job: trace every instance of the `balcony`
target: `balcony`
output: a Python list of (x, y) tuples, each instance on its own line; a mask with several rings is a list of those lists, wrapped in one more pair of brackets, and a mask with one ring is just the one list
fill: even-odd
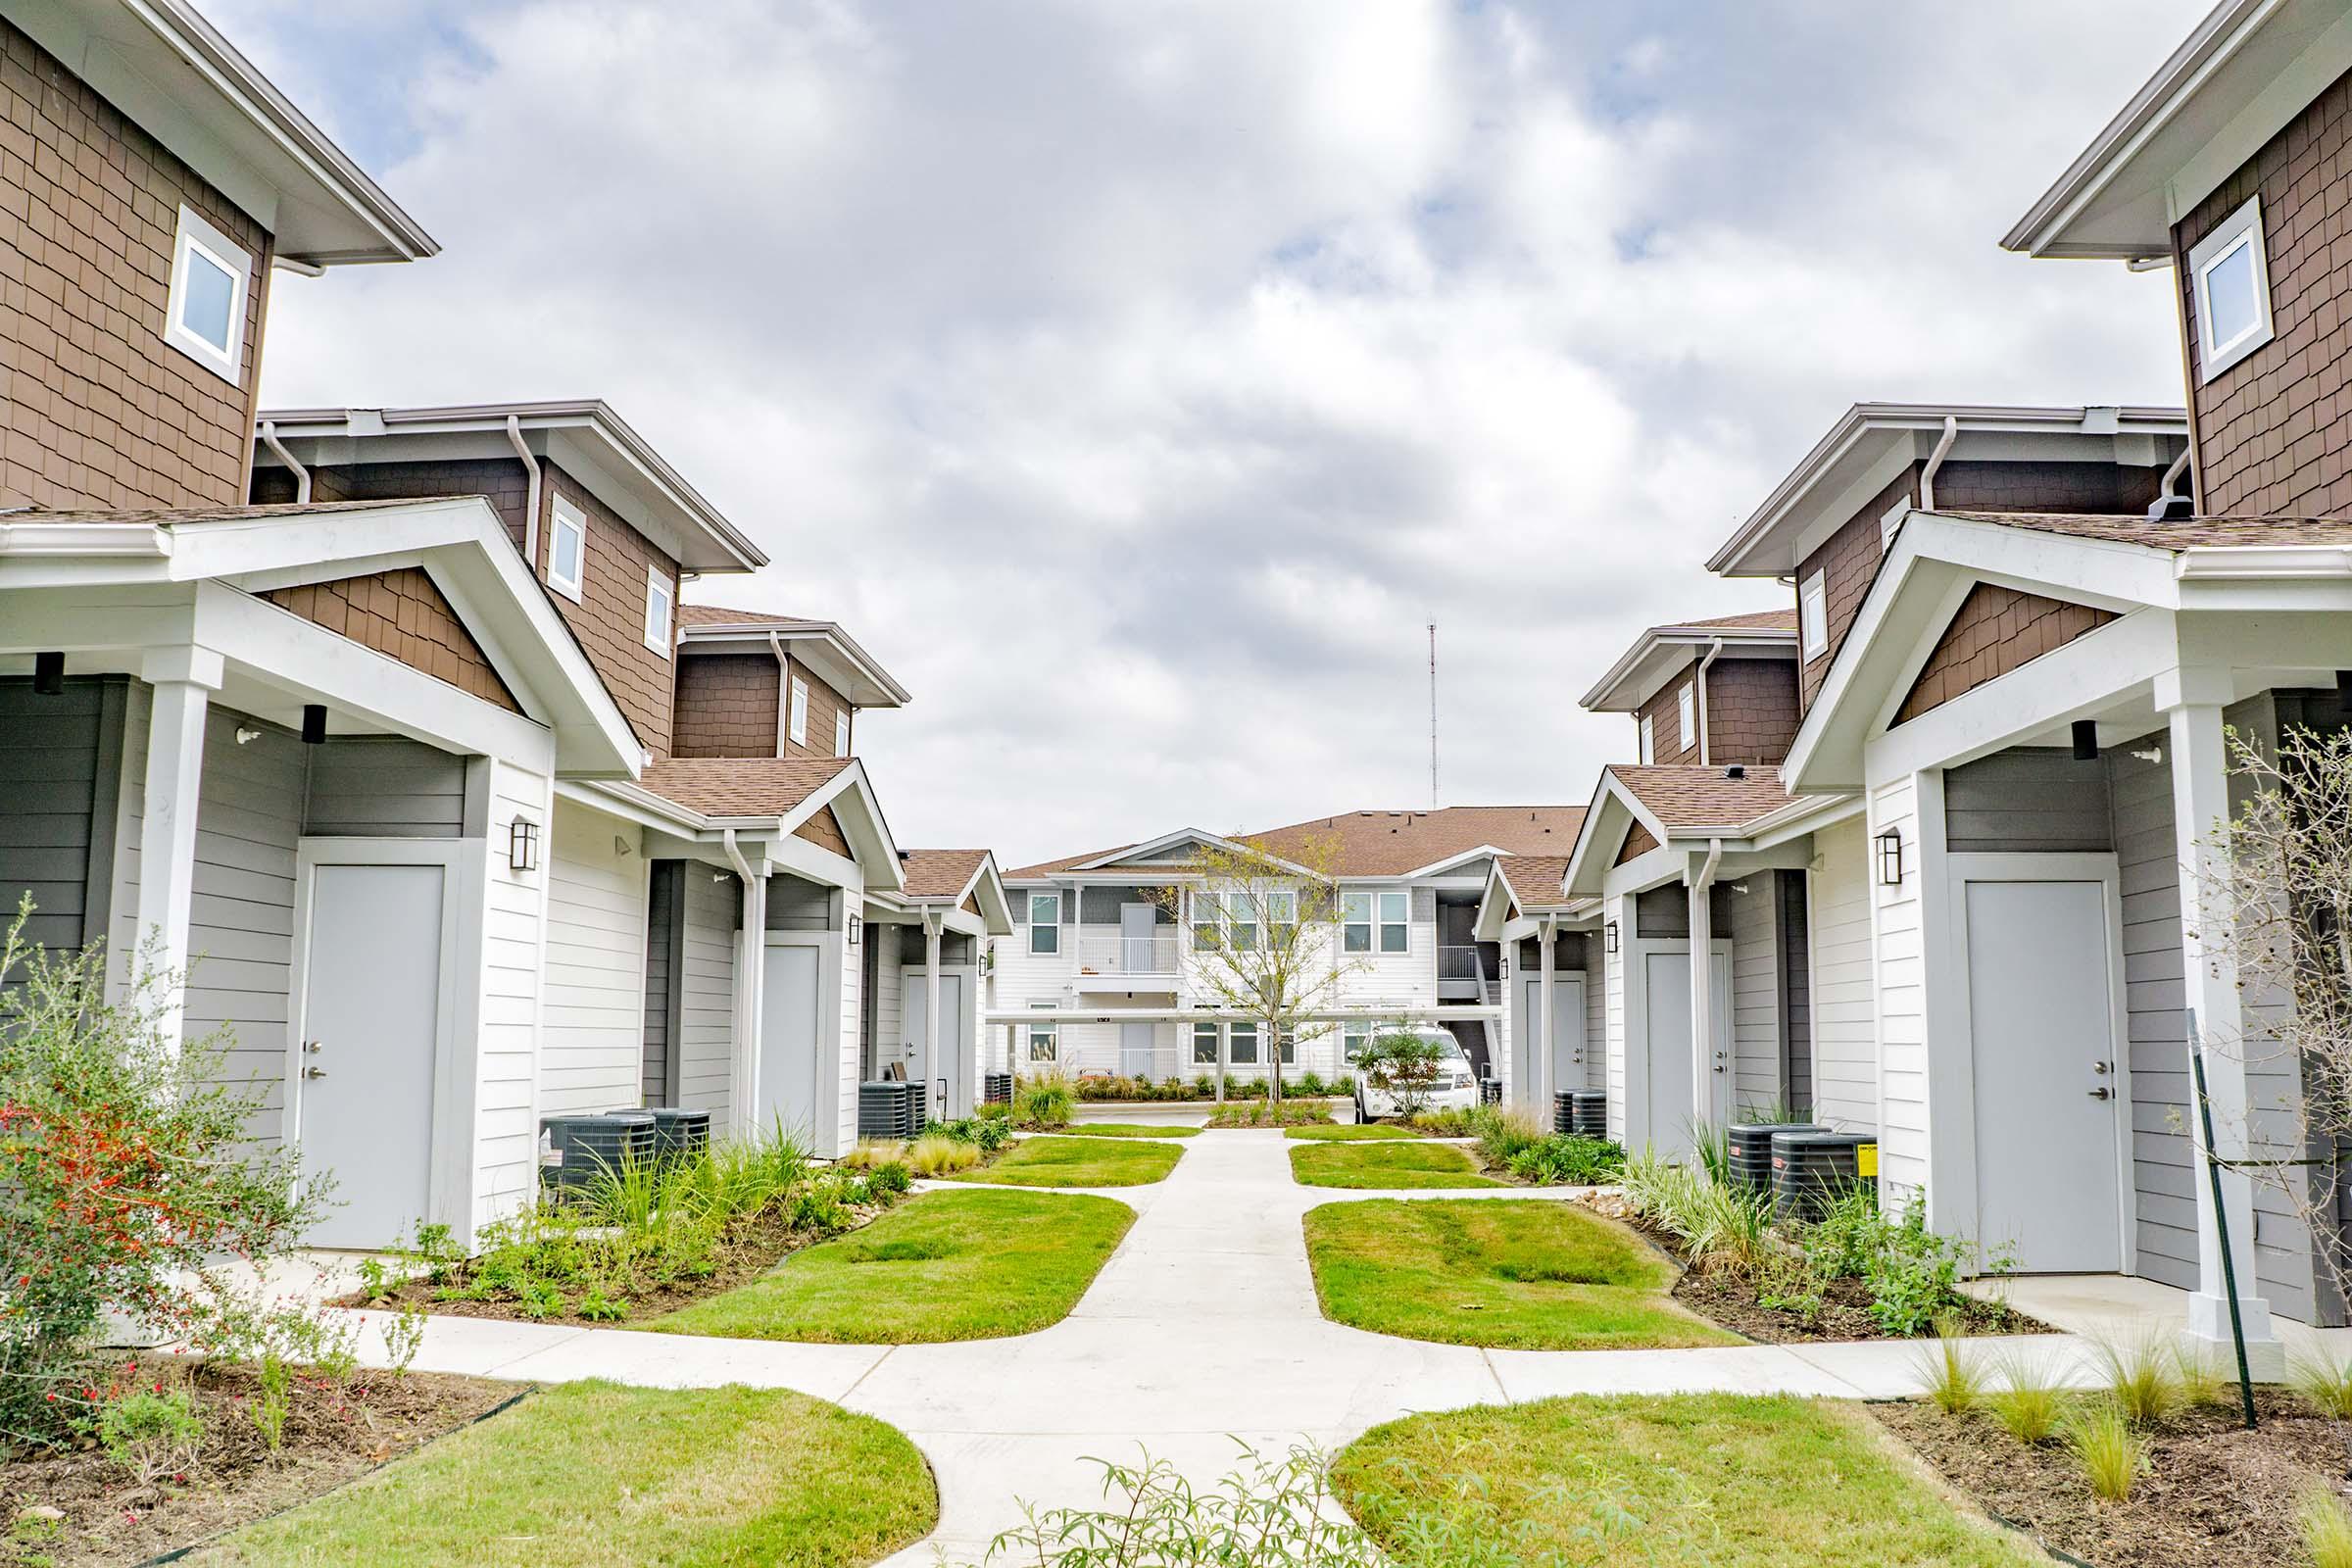
[(1072, 981), (1079, 992), (1175, 991), (1181, 963), (1180, 939), (1173, 931), (1147, 937), (1080, 931), (1073, 946), (1078, 969)]
[(1498, 991), (1498, 977), (1489, 972), (1480, 951), (1475, 945), (1440, 946), (1437, 951), (1438, 968), (1438, 994), (1441, 1001), (1490, 1002), (1496, 999), (1488, 995), (1490, 991)]

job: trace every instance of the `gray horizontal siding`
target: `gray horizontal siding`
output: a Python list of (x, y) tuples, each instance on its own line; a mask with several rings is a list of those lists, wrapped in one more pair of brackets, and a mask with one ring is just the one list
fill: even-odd
[[(104, 931), (105, 876), (94, 890), (90, 876), (93, 848), (108, 840), (114, 778), (107, 777), (102, 790), (102, 753), (118, 759), (122, 684), (74, 679), (57, 696), (35, 695), (28, 679), (0, 680), (0, 895), (8, 921), (23, 899), (29, 895), (36, 908), (24, 933), (28, 941), (51, 949), (75, 950)], [(102, 744), (111, 723), (114, 727), (111, 746)]]
[(466, 802), (465, 759), (403, 737), (336, 737), (309, 750), (306, 830), (311, 836), (449, 838), (463, 835)]
[(2018, 748), (1947, 770), (1944, 775), (1946, 849), (1951, 853), (2019, 853), (2106, 852), (2114, 846), (2104, 772), (2097, 762), (2077, 762), (2070, 751), (2046, 748)]

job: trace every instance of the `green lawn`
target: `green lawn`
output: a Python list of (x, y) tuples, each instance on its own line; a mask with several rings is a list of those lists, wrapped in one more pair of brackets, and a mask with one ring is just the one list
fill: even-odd
[(1480, 1173), (1475, 1162), (1460, 1147), (1427, 1142), (1375, 1141), (1352, 1143), (1304, 1143), (1289, 1152), (1295, 1180), (1303, 1185), (1347, 1189), (1395, 1190), (1505, 1186)]
[(1286, 1136), (1293, 1140), (1343, 1142), (1411, 1139), (1425, 1136), (1399, 1124), (1374, 1122), (1368, 1123), (1298, 1126), (1286, 1129)]
[(1187, 1139), (1199, 1136), (1202, 1128), (1190, 1125), (1166, 1125), (1113, 1122), (1079, 1122), (1056, 1130), (1054, 1135), (1121, 1139)]
[(746, 1286), (694, 1303), (645, 1325), (653, 1331), (736, 1338), (858, 1344), (905, 1344), (993, 1338), (1031, 1332), (1065, 1317), (1134, 1221), (1133, 1209), (1111, 1200), (1079, 1195), (932, 1192), (917, 1196), (853, 1235), (795, 1253), (770, 1273)]
[(2048, 1561), (2018, 1539), (1959, 1513), (1850, 1407), (1791, 1397), (1698, 1396), (1561, 1398), (1409, 1417), (1372, 1430), (1341, 1452), (1335, 1467), (1336, 1491), (1358, 1522), (1404, 1563), (1473, 1560), (1446, 1547), (1476, 1545), (1480, 1562), (1538, 1562), (1564, 1565), (1642, 1563), (1663, 1568), (1851, 1568), (2022, 1565)]
[(956, 1175), (952, 1180), (981, 1184), (1048, 1188), (1122, 1187), (1154, 1183), (1167, 1177), (1183, 1151), (1165, 1143), (1081, 1137), (1038, 1136), (1022, 1139), (988, 1165)]
[(694, 1565), (701, 1568), (841, 1568), (868, 1564), (926, 1534), (936, 1523), (939, 1501), (926, 1462), (904, 1434), (871, 1418), (789, 1392), (727, 1388), (674, 1393), (583, 1382), (533, 1393), (519, 1406), (450, 1436), (356, 1484), (239, 1532), (192, 1561), (288, 1568), (602, 1568), (615, 1564)]
[(1685, 1311), (1669, 1299), (1673, 1268), (1630, 1231), (1561, 1201), (1539, 1200), (1370, 1200), (1322, 1205), (1305, 1215), (1305, 1238), (1319, 1299), (1327, 1318), (1365, 1330), (1422, 1340), (1519, 1349), (1584, 1349), (1738, 1344), (1739, 1338)]

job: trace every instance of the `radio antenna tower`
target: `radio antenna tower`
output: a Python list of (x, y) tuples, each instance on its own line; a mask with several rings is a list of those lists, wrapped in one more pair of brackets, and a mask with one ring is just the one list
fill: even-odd
[(1438, 696), (1437, 624), (1433, 618), (1428, 624), (1429, 657), (1430, 751), (1430, 805), (1433, 811), (1439, 808)]

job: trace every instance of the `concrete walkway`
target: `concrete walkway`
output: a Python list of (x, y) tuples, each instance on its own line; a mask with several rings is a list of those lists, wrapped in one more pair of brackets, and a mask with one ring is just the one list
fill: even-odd
[[(1020, 1523), (1020, 1503), (1099, 1505), (1102, 1474), (1088, 1456), (1134, 1458), (1144, 1447), (1205, 1484), (1232, 1470), (1236, 1440), (1278, 1453), (1301, 1440), (1336, 1447), (1376, 1424), (1414, 1412), (1576, 1394), (1730, 1392), (1884, 1398), (1919, 1392), (1919, 1348), (1885, 1344), (1576, 1352), (1492, 1351), (1396, 1339), (1346, 1328), (1321, 1317), (1306, 1259), (1300, 1219), (1312, 1206), (1374, 1198), (1553, 1200), (1518, 1188), (1365, 1193), (1298, 1187), (1290, 1177), (1287, 1140), (1275, 1132), (1213, 1132), (1191, 1140), (1168, 1181), (1105, 1193), (1136, 1207), (1140, 1218), (1067, 1320), (1016, 1339), (889, 1348), (779, 1344), (434, 1317), (415, 1365), (429, 1370), (550, 1382), (595, 1377), (662, 1388), (738, 1384), (789, 1388), (870, 1413), (907, 1432), (932, 1461), (942, 1490), (943, 1523), (934, 1538), (891, 1559), (892, 1568), (979, 1561), (994, 1534)], [(2090, 1347), (2070, 1337), (2042, 1336), (2011, 1342), (2063, 1377), (2089, 1382)]]

